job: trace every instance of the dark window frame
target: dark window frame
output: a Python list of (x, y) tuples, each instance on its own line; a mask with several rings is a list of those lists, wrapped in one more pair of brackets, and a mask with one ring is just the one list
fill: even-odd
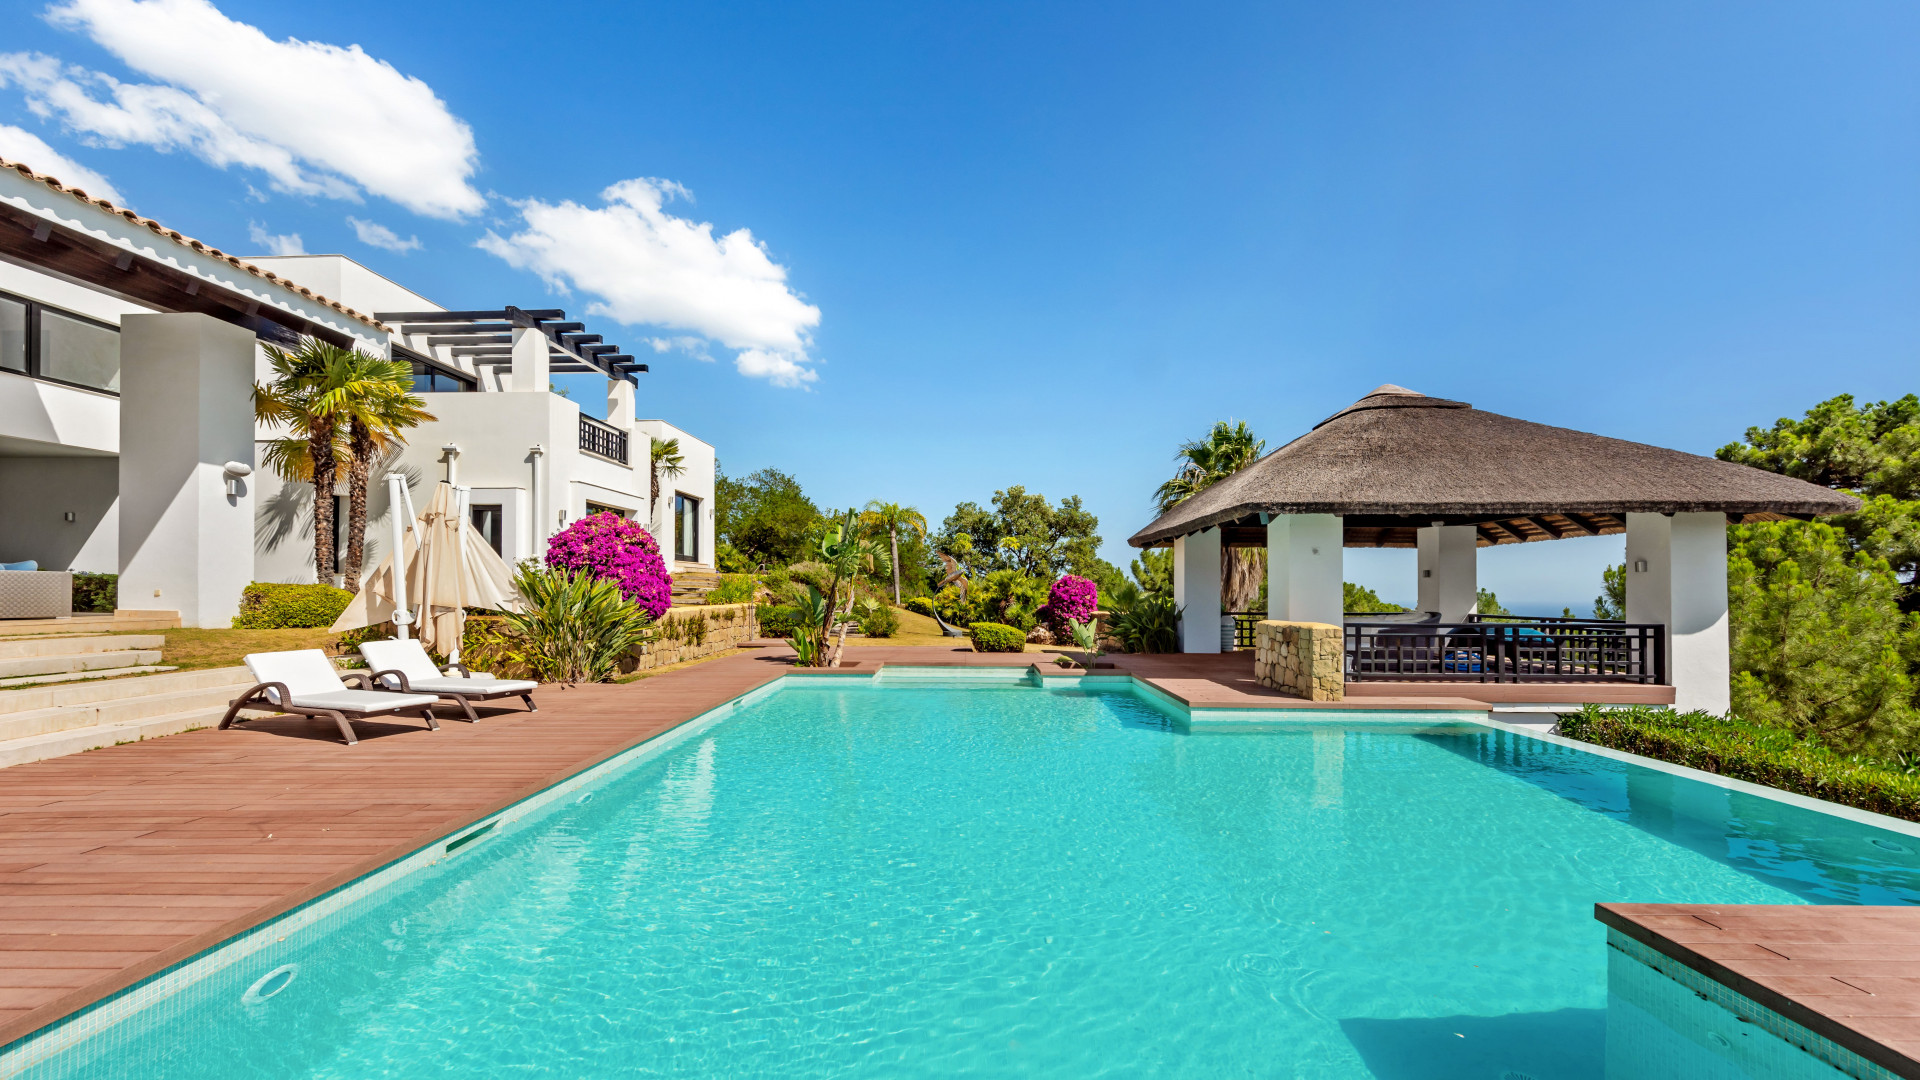
[[(469, 525), (485, 539), (497, 554), (504, 555), (505, 524), (504, 503), (469, 503)], [(492, 520), (493, 532), (490, 536), (483, 523), (489, 516)]]
[[(699, 497), (689, 495), (676, 491), (674, 495), (674, 558), (695, 562), (699, 562), (700, 532), (700, 512), (704, 501)], [(688, 519), (684, 506), (690, 502), (693, 506), (691, 530), (682, 531), (681, 525)]]
[[(413, 393), (470, 392), (480, 392), (480, 384), (477, 377), (448, 366), (432, 358), (395, 344), (392, 348), (393, 359), (407, 361), (413, 366), (416, 383)], [(460, 390), (442, 390), (437, 388), (421, 389), (417, 383), (423, 375), (433, 378), (445, 378), (460, 384)]]
[(41, 313), (47, 310), (61, 317), (109, 331), (119, 336), (122, 328), (110, 323), (54, 305), (41, 302), (26, 296), (0, 291), (0, 299), (22, 304), (25, 308), (24, 372), (0, 367), (1, 372), (118, 398), (121, 392), (41, 374)]

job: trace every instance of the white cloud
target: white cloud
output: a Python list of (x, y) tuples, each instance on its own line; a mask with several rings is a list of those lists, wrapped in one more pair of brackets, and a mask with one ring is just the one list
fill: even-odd
[(642, 178), (615, 183), (601, 194), (607, 204), (596, 209), (565, 200), (555, 205), (533, 199), (517, 205), (527, 228), (504, 238), (490, 231), (477, 245), (518, 268), (534, 271), (555, 286), (576, 288), (600, 298), (587, 310), (629, 325), (649, 325), (692, 333), (738, 351), (736, 369), (783, 386), (799, 386), (817, 379), (806, 352), (821, 312), (787, 287), (787, 272), (745, 228), (715, 238), (712, 224), (676, 217), (663, 207), (673, 197), (691, 198), (686, 189), (670, 181)]
[(743, 375), (766, 378), (776, 386), (797, 387), (817, 380), (817, 373), (795, 361), (793, 355), (757, 349), (745, 349), (735, 357), (735, 368)]
[(416, 235), (403, 239), (391, 229), (371, 221), (349, 216), (346, 220), (352, 225), (358, 239), (367, 245), (403, 254), (412, 250), (418, 250), (423, 246)]
[(269, 254), (278, 256), (299, 255), (306, 254), (302, 239), (298, 233), (282, 234), (271, 234), (258, 222), (249, 222), (249, 235), (251, 242), (266, 249)]
[(274, 188), (293, 193), (355, 199), (362, 189), (427, 216), (455, 219), (483, 209), (485, 198), (469, 183), (478, 155), (471, 131), (427, 86), (359, 48), (293, 39), (275, 41), (253, 26), (229, 19), (206, 0), (69, 0), (47, 12), (54, 25), (80, 30), (129, 66), (160, 84), (131, 84), (34, 54), (0, 54), (0, 83), (10, 82), (27, 91), (30, 108), (113, 145), (143, 144), (166, 150), (185, 149), (222, 168), (238, 165), (265, 172)]
[(0, 123), (0, 158), (27, 165), (38, 173), (54, 177), (67, 186), (81, 189), (88, 195), (124, 205), (124, 199), (104, 176), (81, 165), (55, 150), (36, 135), (21, 128)]

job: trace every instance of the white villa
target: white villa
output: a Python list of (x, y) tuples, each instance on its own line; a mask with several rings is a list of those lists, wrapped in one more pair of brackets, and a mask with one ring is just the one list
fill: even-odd
[[(260, 444), (275, 433), (254, 424), (250, 390), (266, 373), (262, 344), (293, 345), (304, 334), (412, 363), (432, 421), (411, 431), (406, 449), (382, 467), (426, 486), (444, 478), (471, 489), (473, 525), (509, 562), (540, 554), (552, 533), (582, 515), (607, 510), (647, 522), (677, 574), (712, 571), (714, 448), (663, 420), (637, 418), (637, 377), (648, 369), (558, 309), (508, 306), (450, 311), (342, 255), (238, 258), (20, 166), (0, 160), (0, 563), (36, 562), (41, 569), (118, 573), (122, 611), (177, 612), (182, 626), (228, 626), (247, 583), (314, 581), (310, 484), (285, 484), (258, 466)], [(552, 373), (599, 373), (607, 385), (604, 422), (549, 388)], [(685, 465), (650, 506), (649, 440), (678, 439)], [(377, 477), (369, 492), (368, 571), (382, 558), (387, 496)]]

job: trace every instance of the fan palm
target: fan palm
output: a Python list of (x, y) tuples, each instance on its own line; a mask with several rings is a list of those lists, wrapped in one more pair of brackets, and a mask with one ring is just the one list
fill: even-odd
[(404, 361), (388, 361), (356, 352), (351, 362), (357, 392), (345, 398), (342, 411), (347, 423), (349, 505), (348, 510), (346, 564), (343, 570), (346, 590), (357, 592), (364, 559), (369, 476), (375, 458), (388, 448), (404, 442), (403, 431), (436, 418), (425, 410), (423, 399), (412, 394), (413, 374), (411, 365)]
[[(1258, 440), (1245, 421), (1216, 421), (1205, 438), (1184, 442), (1175, 456), (1181, 467), (1153, 493), (1157, 512), (1164, 514), (1175, 505), (1256, 462), (1264, 453), (1264, 440)], [(1265, 551), (1258, 549), (1237, 549), (1223, 563), (1224, 581), (1223, 598), (1229, 611), (1241, 610), (1256, 601), (1261, 580), (1265, 575)]]
[(862, 522), (872, 531), (885, 533), (889, 540), (892, 571), (893, 601), (897, 607), (901, 601), (901, 584), (899, 564), (899, 538), (902, 532), (923, 537), (927, 536), (928, 526), (924, 515), (915, 508), (875, 500), (868, 503), (862, 516)]
[(685, 472), (684, 460), (678, 439), (650, 440), (650, 513), (657, 513), (662, 477), (677, 478)]

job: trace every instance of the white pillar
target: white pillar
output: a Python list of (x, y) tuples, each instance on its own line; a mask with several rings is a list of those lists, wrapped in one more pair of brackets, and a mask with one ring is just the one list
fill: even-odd
[(1343, 620), (1343, 518), (1336, 515), (1275, 515), (1268, 524), (1269, 566), (1269, 615), (1271, 619), (1341, 625)]
[(1432, 526), (1417, 529), (1418, 557), (1418, 610), (1431, 613), (1438, 612), (1444, 620), (1458, 620), (1475, 611), (1477, 606), (1477, 530), (1471, 526)]
[[(635, 417), (635, 385), (626, 379), (613, 379), (608, 381), (606, 401), (606, 423), (622, 431), (631, 432)], [(632, 448), (634, 441), (630, 437), (630, 462), (633, 458)]]
[(1189, 653), (1217, 653), (1221, 651), (1221, 619), (1222, 531), (1214, 528), (1201, 533), (1175, 539), (1173, 564), (1174, 596), (1176, 607), (1181, 610), (1179, 625), (1180, 652)]
[(546, 393), (550, 388), (549, 345), (546, 335), (537, 328), (515, 327), (512, 332), (511, 358), (512, 362), (511, 391)]
[(1730, 709), (1730, 647), (1727, 582), (1726, 518), (1722, 513), (1637, 514), (1627, 514), (1626, 622), (1655, 623), (1667, 627), (1667, 680), (1675, 687), (1675, 708), (1681, 711), (1702, 710), (1722, 716)]
[(254, 564), (254, 478), (238, 479), (229, 495), (225, 462), (254, 466), (254, 423), (250, 396), (254, 380), (255, 340), (252, 331), (196, 313), (128, 315), (122, 318), (119, 468), (119, 607), (179, 611), (183, 627), (228, 627), (237, 611)]

